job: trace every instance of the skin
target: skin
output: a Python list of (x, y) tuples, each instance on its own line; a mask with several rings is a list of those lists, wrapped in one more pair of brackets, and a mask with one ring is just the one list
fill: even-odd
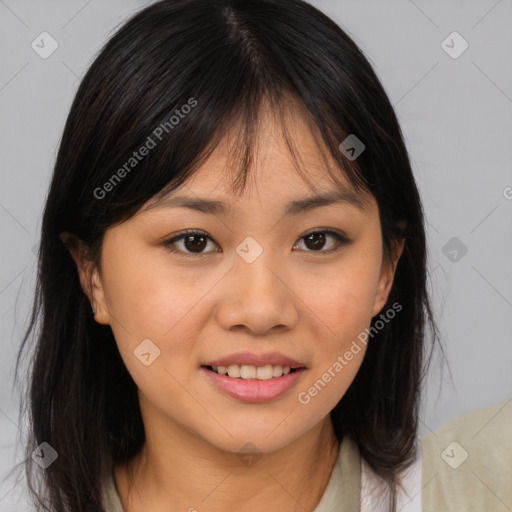
[[(106, 231), (101, 258), (101, 273), (77, 250), (70, 250), (79, 270), (82, 286), (96, 309), (96, 321), (111, 327), (125, 365), (138, 386), (141, 411), (146, 433), (146, 446), (128, 467), (115, 467), (116, 483), (125, 512), (184, 510), (212, 511), (313, 510), (323, 494), (339, 452), (329, 414), (351, 384), (364, 357), (365, 346), (307, 405), (298, 402), (298, 393), (306, 391), (327, 371), (382, 309), (390, 291), (397, 262), (403, 250), (403, 241), (395, 244), (392, 261), (383, 259), (381, 230), (377, 202), (368, 194), (369, 205), (364, 211), (349, 203), (326, 205), (296, 216), (283, 216), (284, 205), (290, 201), (334, 189), (306, 123), (297, 117), (292, 122), (294, 143), (315, 186), (312, 191), (295, 170), (278, 126), (268, 117), (261, 122), (258, 151), (247, 190), (238, 198), (230, 191), (225, 165), (229, 147), (226, 139), (189, 181), (170, 194), (218, 199), (229, 204), (234, 212), (223, 217), (180, 208), (142, 209), (133, 218)], [(266, 404), (244, 403), (226, 395), (210, 384), (199, 370), (201, 364), (240, 351), (260, 352), (275, 351), (292, 357), (307, 367), (297, 385), (283, 396)], [(204, 230), (210, 237), (200, 257), (181, 239), (173, 247), (190, 257), (180, 257), (162, 244), (184, 229)], [(305, 235), (317, 228), (343, 231), (352, 241), (327, 254), (339, 244), (328, 234), (323, 248), (306, 244)], [(133, 353), (143, 339), (149, 339), (161, 350), (159, 357), (146, 367)], [(264, 250), (250, 265), (235, 250), (250, 235)], [(248, 442), (261, 457), (253, 466), (245, 465), (237, 453)], [(69, 243), (68, 233), (61, 238)]]

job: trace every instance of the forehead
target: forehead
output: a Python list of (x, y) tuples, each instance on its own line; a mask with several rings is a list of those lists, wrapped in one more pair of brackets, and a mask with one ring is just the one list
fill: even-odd
[[(181, 186), (169, 191), (163, 191), (147, 203), (146, 209), (152, 209), (161, 205), (172, 205), (175, 198), (187, 197), (191, 200), (194, 196), (217, 198), (227, 206), (249, 200), (254, 197), (259, 203), (280, 203), (287, 202), (292, 198), (310, 198), (315, 196), (319, 205), (333, 200), (335, 195), (341, 195), (350, 204), (363, 208), (373, 203), (370, 194), (355, 190), (344, 171), (334, 159), (307, 117), (303, 115), (300, 109), (290, 108), (283, 110), (284, 115), (279, 119), (267, 103), (262, 106), (259, 113), (257, 129), (251, 140), (251, 160), (242, 191), (235, 192), (233, 184), (239, 180), (241, 174), (240, 163), (240, 144), (242, 129), (239, 123), (230, 128), (208, 157)], [(329, 195), (327, 200), (318, 197)], [(293, 213), (294, 204), (291, 208), (289, 213)], [(294, 206), (300, 209), (301, 203)]]

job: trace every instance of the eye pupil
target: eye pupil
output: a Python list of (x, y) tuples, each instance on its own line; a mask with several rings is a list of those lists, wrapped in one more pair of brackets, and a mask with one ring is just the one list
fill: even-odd
[[(306, 244), (309, 248), (316, 249), (321, 249), (325, 244), (325, 234), (321, 232), (316, 232), (318, 233), (312, 233), (306, 237)], [(312, 246), (308, 245), (311, 240), (313, 242)]]
[[(205, 248), (206, 244), (206, 237), (202, 235), (190, 235), (185, 238), (184, 244), (185, 242), (185, 244), (186, 249), (190, 251), (192, 246), (192, 252), (194, 252), (194, 248), (200, 250), (197, 252), (200, 252)], [(193, 243), (193, 239), (199, 239), (199, 243)], [(192, 245), (190, 248), (187, 244), (192, 243)]]

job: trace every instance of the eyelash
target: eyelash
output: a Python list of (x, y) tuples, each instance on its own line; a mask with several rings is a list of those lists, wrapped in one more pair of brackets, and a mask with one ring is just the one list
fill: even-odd
[[(187, 230), (163, 242), (163, 244), (169, 252), (177, 254), (180, 257), (202, 257), (206, 256), (212, 252), (220, 252), (218, 251), (213, 251), (198, 253), (185, 252), (170, 248), (173, 244), (184, 239), (186, 236), (195, 235), (202, 236), (215, 243), (213, 239), (204, 232), (195, 230)], [(352, 242), (347, 237), (335, 231), (327, 229), (321, 229), (309, 232), (298, 239), (301, 240), (312, 234), (322, 233), (331, 235), (337, 242), (337, 246), (333, 249), (316, 251), (310, 250), (306, 250), (306, 252), (322, 254), (329, 254), (338, 251), (344, 246), (349, 244)]]

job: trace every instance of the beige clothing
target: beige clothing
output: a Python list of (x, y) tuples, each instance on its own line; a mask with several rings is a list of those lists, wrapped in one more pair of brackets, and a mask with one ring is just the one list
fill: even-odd
[[(425, 512), (503, 512), (512, 511), (512, 399), (497, 405), (456, 419), (421, 440), (420, 461), (421, 476), (416, 490), (407, 489), (406, 495), (414, 502), (420, 496), (420, 508), (410, 509)], [(368, 497), (361, 489), (361, 469), (364, 482), (366, 464), (360, 458), (357, 448), (351, 439), (347, 438), (341, 443), (338, 457), (323, 495), (313, 512), (361, 512), (361, 501), (364, 509), (372, 510), (364, 502)], [(107, 512), (124, 512), (112, 478), (107, 483), (104, 496), (104, 501)]]
[(494, 406), (458, 418), (423, 439), (423, 512), (447, 511), (480, 512), (503, 512), (512, 511), (512, 399)]

